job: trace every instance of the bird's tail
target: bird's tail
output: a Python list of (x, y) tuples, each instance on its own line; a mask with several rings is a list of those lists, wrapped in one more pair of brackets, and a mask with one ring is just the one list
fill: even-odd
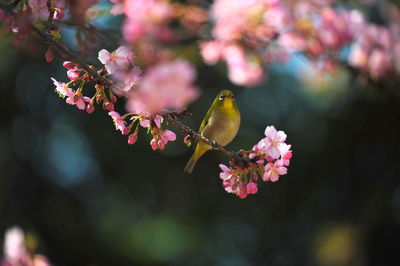
[(193, 154), (190, 158), (186, 166), (185, 167), (184, 172), (191, 174), (197, 162), (197, 161), (209, 148), (208, 146), (198, 145), (197, 145), (195, 150)]

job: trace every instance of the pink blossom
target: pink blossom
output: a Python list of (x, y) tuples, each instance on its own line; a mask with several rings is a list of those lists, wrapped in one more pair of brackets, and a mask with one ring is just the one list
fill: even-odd
[(238, 45), (230, 45), (224, 49), (224, 57), (228, 65), (228, 73), (230, 80), (234, 83), (239, 85), (243, 85), (252, 86), (258, 84), (263, 80), (264, 74), (263, 70), (260, 65), (259, 62), (253, 61), (246, 57), (245, 50)]
[(53, 0), (52, 2), (54, 5), (54, 14), (53, 19), (58, 20), (60, 20), (64, 18), (64, 12), (63, 10), (66, 6), (66, 1), (64, 0)]
[(18, 266), (22, 265), (31, 266), (50, 266), (50, 264), (46, 257), (39, 255), (35, 254), (31, 254), (26, 247), (25, 241), (25, 237), (23, 231), (18, 227), (14, 227), (7, 230), (5, 234), (4, 243), (4, 259), (1, 263), (1, 265), (6, 266)]
[(163, 117), (159, 115), (156, 115), (153, 120), (158, 128), (162, 127), (161, 126), (162, 121), (163, 123)]
[(153, 138), (150, 143), (150, 144), (153, 150), (159, 149), (162, 150), (164, 149), (166, 144), (170, 141), (175, 141), (176, 139), (176, 134), (173, 132), (169, 130), (157, 130), (155, 134), (154, 133)]
[(54, 58), (54, 54), (51, 48), (50, 48), (46, 51), (45, 56), (46, 62), (52, 62)]
[(39, 20), (47, 20), (50, 14), (47, 5), (47, 0), (29, 0), (28, 2), (29, 6), (31, 9), (32, 13), (32, 17), (35, 22)]
[(83, 110), (85, 110), (86, 106), (85, 102), (89, 102), (92, 100), (88, 97), (84, 96), (82, 96), (81, 92), (75, 92), (71, 90), (69, 91), (67, 91), (66, 95), (67, 97), (66, 102), (71, 105), (76, 105), (78, 109)]
[(101, 49), (103, 50), (99, 51), (98, 59), (104, 64), (106, 69), (109, 74), (113, 74), (115, 72), (119, 70), (126, 70), (133, 62), (133, 55), (132, 51), (128, 48), (124, 46), (122, 46), (118, 48), (118, 49), (111, 53), (106, 50), (107, 49)]
[(282, 156), (281, 157), (283, 161), (285, 166), (289, 166), (291, 158), (292, 158), (292, 151), (290, 150), (291, 146), (291, 145), (284, 144), (284, 148), (281, 150), (282, 154)]
[(219, 164), (220, 169), (221, 167), (222, 172), (220, 174), (220, 178), (224, 180), (225, 179), (229, 177), (230, 175), (230, 170), (227, 166), (223, 164)]
[(263, 180), (266, 181), (270, 181), (275, 182), (279, 180), (279, 176), (281, 175), (285, 175), (287, 173), (287, 169), (284, 165), (284, 163), (282, 160), (278, 160), (274, 163), (271, 162), (266, 165), (264, 170), (265, 172), (263, 176)]
[(129, 145), (133, 145), (135, 142), (136, 144), (136, 142), (138, 138), (138, 134), (136, 130), (135, 132), (129, 135), (128, 138), (128, 143)]
[(72, 91), (66, 83), (58, 82), (56, 79), (52, 78), (51, 79), (56, 87), (56, 89), (55, 90), (60, 97), (63, 98)]
[(120, 114), (114, 111), (112, 111), (108, 113), (111, 117), (113, 120), (116, 130), (120, 130), (123, 135), (125, 135), (127, 134), (127, 130), (125, 122), (121, 117)]
[(13, 227), (9, 229), (6, 232), (4, 240), (4, 251), (5, 259), (13, 265), (15, 264), (16, 265), (20, 262), (24, 260), (24, 258), (28, 255), (28, 251), (26, 250), (25, 243), (25, 239), (23, 231), (18, 227)]
[(372, 78), (377, 79), (381, 78), (386, 73), (392, 68), (392, 62), (390, 53), (381, 49), (377, 48), (372, 50), (370, 56), (369, 55), (368, 65)]
[(148, 128), (149, 124), (150, 126), (151, 121), (148, 119), (141, 118), (140, 121), (140, 125), (145, 128)]
[(353, 44), (351, 48), (348, 60), (350, 65), (360, 68), (366, 68), (368, 64), (368, 51), (367, 47), (363, 46), (359, 44)]
[(123, 14), (124, 10), (124, 1), (126, 0), (111, 0), (109, 1), (115, 5), (111, 8), (110, 13), (113, 15), (118, 15)]
[(128, 19), (124, 22), (123, 30), (124, 36), (126, 40), (132, 42), (136, 41), (146, 35), (158, 38), (157, 34), (161, 31), (160, 30), (168, 23), (172, 16), (172, 7), (167, 1), (153, 0), (136, 0), (134, 1), (128, 1), (124, 2), (124, 12)]
[(67, 71), (67, 75), (70, 80), (75, 80), (79, 78), (80, 76), (80, 70), (77, 68), (73, 68), (75, 69), (70, 69)]
[(286, 139), (286, 134), (282, 131), (277, 131), (274, 126), (269, 126), (265, 129), (265, 133), (266, 137), (260, 141), (257, 145), (258, 150), (259, 149), (265, 149), (267, 153), (268, 154), (265, 155), (270, 156), (274, 159), (276, 159), (280, 157), (283, 152), (284, 152), (286, 147), (284, 143)]
[(202, 56), (205, 63), (212, 65), (222, 58), (224, 45), (220, 42), (216, 41), (210, 41), (208, 42), (204, 42), (200, 45), (201, 53)]
[(116, 93), (121, 94), (125, 94), (129, 92), (132, 89), (137, 87), (142, 77), (141, 75), (143, 71), (140, 67), (135, 66), (131, 69), (127, 71), (118, 71), (113, 73), (113, 77), (122, 89), (121, 91), (117, 91)]
[(72, 69), (76, 68), (77, 66), (77, 64), (76, 64), (71, 61), (64, 61), (63, 63), (63, 67), (64, 67), (69, 70)]
[(149, 69), (140, 81), (137, 89), (130, 94), (127, 109), (132, 112), (154, 114), (162, 111), (165, 109), (181, 109), (198, 97), (198, 89), (192, 85), (195, 78), (195, 70), (188, 62), (181, 60), (176, 60), (174, 61), (161, 63)]
[(297, 51), (301, 51), (306, 49), (307, 45), (305, 38), (305, 37), (300, 34), (296, 32), (288, 32), (280, 35), (279, 40), (278, 39), (279, 44), (286, 48), (290, 50)]
[(287, 8), (281, 4), (280, 4), (270, 8), (265, 13), (264, 18), (264, 22), (269, 25), (273, 27), (275, 29), (281, 31), (288, 28), (292, 26), (293, 20), (293, 18)]

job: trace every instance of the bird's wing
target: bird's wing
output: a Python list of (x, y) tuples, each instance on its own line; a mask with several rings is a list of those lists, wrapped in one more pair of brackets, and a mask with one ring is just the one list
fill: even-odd
[[(201, 134), (202, 134), (202, 133), (204, 129), (208, 124), (212, 113), (213, 111), (211, 107), (207, 112), (199, 128), (198, 133)], [(193, 144), (193, 147), (196, 147), (197, 143), (196, 139)]]

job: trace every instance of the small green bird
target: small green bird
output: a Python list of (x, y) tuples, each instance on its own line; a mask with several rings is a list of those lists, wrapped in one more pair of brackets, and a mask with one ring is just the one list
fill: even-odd
[[(222, 90), (214, 100), (211, 106), (207, 112), (199, 128), (199, 133), (204, 137), (214, 141), (223, 146), (229, 144), (237, 134), (240, 124), (240, 113), (233, 97), (233, 93), (228, 90)], [(184, 170), (187, 174), (192, 172), (197, 161), (205, 152), (211, 149), (211, 146), (202, 142), (198, 142), (195, 145), (195, 149)]]

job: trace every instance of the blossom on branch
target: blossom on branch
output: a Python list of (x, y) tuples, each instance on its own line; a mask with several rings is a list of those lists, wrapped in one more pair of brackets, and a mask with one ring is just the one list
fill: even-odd
[(122, 46), (118, 48), (118, 49), (111, 53), (106, 50), (107, 49), (102, 49), (99, 53), (98, 59), (100, 60), (102, 64), (104, 64), (108, 74), (112, 74), (120, 70), (125, 70), (131, 65), (133, 65), (133, 55), (132, 51), (128, 47)]
[(272, 126), (267, 126), (265, 133), (266, 137), (262, 139), (254, 146), (252, 150), (247, 152), (243, 151), (240, 154), (240, 159), (245, 161), (244, 165), (233, 159), (230, 161), (231, 167), (221, 164), (220, 165), (221, 170), (220, 177), (223, 181), (223, 186), (226, 191), (237, 195), (241, 198), (245, 198), (250, 194), (256, 194), (258, 190), (257, 180), (277, 182), (282, 174), (284, 176), (287, 172), (287, 167), (290, 163), (292, 155), (291, 145), (285, 144), (286, 134), (282, 131), (278, 131)]

